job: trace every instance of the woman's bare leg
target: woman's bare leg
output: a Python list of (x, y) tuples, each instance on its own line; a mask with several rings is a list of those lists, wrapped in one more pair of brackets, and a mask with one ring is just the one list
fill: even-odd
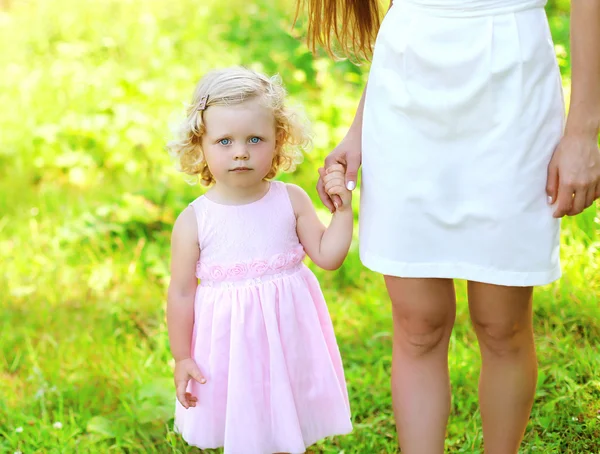
[(533, 289), (529, 287), (505, 287), (479, 283), (469, 282), (468, 287), (470, 314), (479, 342), (482, 358), (482, 367), (479, 386), (479, 394), (485, 449), (485, 454), (517, 454), (521, 442), (528, 422), (535, 394), (537, 378), (537, 365), (532, 322), (532, 297)]
[(448, 366), (448, 345), (455, 318), (456, 301), (453, 281), (445, 279), (409, 279), (385, 276), (385, 281), (392, 303), (394, 331), (392, 363), (392, 389), (393, 405), (400, 446), (404, 454), (443, 454), (447, 421), (449, 416), (451, 399)]

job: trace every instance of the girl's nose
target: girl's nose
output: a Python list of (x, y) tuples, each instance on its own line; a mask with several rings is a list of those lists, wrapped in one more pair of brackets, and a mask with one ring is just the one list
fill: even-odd
[(235, 159), (248, 159), (249, 155), (246, 145), (244, 143), (244, 145), (237, 147), (234, 155)]

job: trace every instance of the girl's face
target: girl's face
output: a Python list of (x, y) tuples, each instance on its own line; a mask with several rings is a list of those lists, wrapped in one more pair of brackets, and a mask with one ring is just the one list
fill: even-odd
[(202, 138), (202, 147), (207, 164), (217, 183), (235, 187), (248, 187), (261, 182), (270, 171), (276, 150), (276, 132), (275, 119), (271, 109), (263, 105), (260, 99), (255, 98), (235, 105), (220, 105), (212, 106), (204, 112), (205, 133)]

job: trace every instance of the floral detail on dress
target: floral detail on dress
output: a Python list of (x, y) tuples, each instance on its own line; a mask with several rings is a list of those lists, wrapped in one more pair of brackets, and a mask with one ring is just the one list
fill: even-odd
[(244, 263), (239, 263), (232, 266), (227, 269), (227, 277), (233, 279), (246, 276), (248, 272), (248, 267), (249, 266)]
[(212, 280), (213, 280), (217, 281), (222, 280), (226, 277), (226, 273), (221, 266), (212, 266), (208, 271), (207, 277)]
[(296, 267), (303, 261), (305, 254), (304, 248), (300, 245), (289, 251), (272, 256), (268, 259), (259, 259), (248, 262), (243, 262), (227, 265), (208, 265), (198, 260), (196, 271), (196, 276), (201, 280), (205, 280), (213, 282), (234, 281), (259, 278), (262, 276), (277, 274)]

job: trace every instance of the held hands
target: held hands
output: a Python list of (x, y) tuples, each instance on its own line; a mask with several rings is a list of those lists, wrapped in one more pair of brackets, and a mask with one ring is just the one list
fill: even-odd
[(351, 208), (351, 202), (352, 196), (351, 191), (346, 188), (346, 170), (342, 164), (333, 164), (325, 169), (321, 168), (319, 170), (320, 178), (323, 184), (323, 189), (333, 203), (336, 211), (341, 211)]
[[(345, 169), (345, 186), (350, 192), (356, 187), (357, 175), (361, 162), (362, 157), (360, 132), (357, 133), (351, 130), (342, 141), (325, 159), (325, 170), (336, 164), (341, 164)], [(337, 202), (338, 206), (343, 206), (342, 201), (339, 196), (334, 194), (330, 195), (326, 191), (323, 178), (323, 175), (320, 171), (320, 177), (317, 184), (317, 191), (322, 202), (331, 212), (335, 211), (335, 203)]]
[(174, 376), (177, 398), (184, 408), (194, 407), (196, 406), (197, 398), (190, 393), (186, 391), (189, 380), (193, 379), (202, 384), (206, 383), (206, 380), (203, 376), (199, 368), (193, 359), (187, 358), (176, 362)]
[(546, 191), (551, 204), (556, 206), (554, 212), (554, 217), (559, 218), (566, 215), (573, 216), (578, 214), (593, 204), (595, 199), (600, 198), (600, 153), (596, 134), (564, 135), (556, 149), (549, 165)]

